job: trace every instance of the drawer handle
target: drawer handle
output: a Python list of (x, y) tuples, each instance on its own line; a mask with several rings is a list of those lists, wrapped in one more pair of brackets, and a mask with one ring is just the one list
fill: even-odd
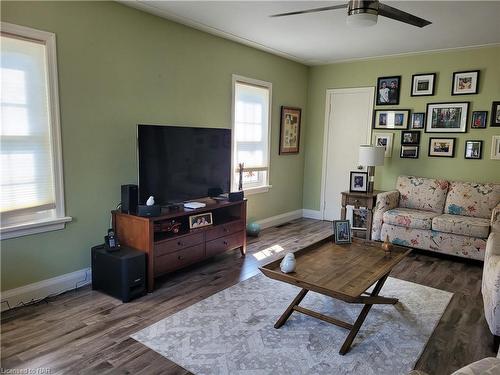
[(223, 244), (227, 246), (228, 244), (228, 242), (227, 241), (223, 241)]
[(185, 258), (183, 256), (179, 255), (178, 258), (178, 260), (182, 260)]
[(180, 241), (178, 241), (177, 244), (178, 246), (182, 246), (184, 244)]

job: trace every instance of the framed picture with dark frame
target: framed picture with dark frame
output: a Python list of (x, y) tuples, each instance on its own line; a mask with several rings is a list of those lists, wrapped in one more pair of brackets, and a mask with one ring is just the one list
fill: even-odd
[(400, 158), (408, 158), (417, 159), (419, 155), (419, 146), (417, 145), (401, 145)]
[(435, 83), (436, 73), (426, 73), (422, 74), (416, 74), (412, 75), (411, 96), (433, 96), (435, 91)]
[(349, 220), (335, 220), (333, 222), (334, 236), (334, 240), (336, 244), (347, 244), (352, 242), (352, 238), (350, 224)]
[(398, 109), (384, 110), (378, 109), (374, 111), (374, 119), (373, 128), (378, 129), (408, 129), (410, 110), (408, 109)]
[(467, 122), (468, 118), (469, 102), (449, 102), (445, 103), (427, 103), (426, 125), (425, 132), (450, 133), (465, 133), (467, 130)]
[(280, 132), (280, 137), (279, 154), (299, 154), (300, 140), (301, 114), (301, 109), (292, 107), (282, 106), (281, 109)]
[(413, 112), (411, 118), (411, 129), (424, 129), (425, 125), (425, 113), (423, 112)]
[(350, 174), (350, 192), (367, 192), (368, 190), (368, 173), (366, 172), (351, 171)]
[(431, 137), (429, 140), (429, 144), (428, 157), (449, 157), (454, 158), (455, 142), (456, 138), (435, 138)]
[(376, 105), (399, 105), (400, 90), (401, 76), (390, 76), (388, 77), (379, 77), (377, 80), (377, 96)]
[(486, 111), (472, 111), (472, 116), (470, 128), (473, 129), (482, 129), (486, 128), (487, 120), (487, 116), (488, 112)]
[(420, 141), (420, 131), (402, 131), (401, 136), (401, 144), (404, 145), (418, 145)]
[(193, 215), (189, 216), (189, 228), (192, 229), (199, 228), (211, 225), (213, 224), (212, 214), (213, 213), (209, 212), (208, 213), (204, 213), (196, 215)]
[(495, 127), (496, 127), (500, 126), (500, 101), (494, 101), (492, 104), (491, 117), (491, 121), (490, 126)]
[(452, 95), (464, 95), (477, 94), (479, 86), (479, 70), (475, 70), (471, 71), (453, 72)]
[(464, 155), (465, 159), (481, 159), (482, 157), (482, 149), (483, 141), (481, 140), (466, 140), (465, 145), (465, 153)]

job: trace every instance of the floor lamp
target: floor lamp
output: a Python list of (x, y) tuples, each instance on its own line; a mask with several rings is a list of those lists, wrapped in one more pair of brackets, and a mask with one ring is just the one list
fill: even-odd
[(375, 166), (384, 166), (385, 151), (385, 147), (383, 146), (360, 145), (359, 152), (359, 164), (367, 167), (368, 177), (368, 192), (373, 193), (374, 183)]

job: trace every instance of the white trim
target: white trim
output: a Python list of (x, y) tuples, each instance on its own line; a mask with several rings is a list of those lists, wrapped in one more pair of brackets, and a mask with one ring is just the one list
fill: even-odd
[(286, 223), (292, 220), (298, 219), (302, 217), (302, 209), (297, 210), (288, 212), (267, 218), (259, 220), (255, 222), (260, 225), (262, 229), (268, 228)]
[[(269, 89), (268, 129), (268, 140), (267, 171), (265, 185), (252, 188), (244, 189), (245, 193), (248, 190), (250, 195), (261, 192), (267, 192), (272, 185), (270, 184), (271, 176), (271, 145), (272, 141), (271, 137), (272, 123), (272, 83), (267, 81), (250, 78), (232, 73), (231, 104), (231, 172), (236, 170), (236, 166), (234, 163), (234, 149), (235, 145), (234, 141), (235, 115), (235, 86), (236, 82), (240, 82), (262, 87)], [(234, 184), (234, 173), (232, 172), (230, 182), (231, 186), (230, 189), (233, 190)], [(263, 191), (258, 191), (260, 189)]]
[(361, 92), (370, 92), (372, 95), (372, 102), (370, 106), (371, 109), (369, 117), (370, 130), (366, 139), (367, 144), (371, 144), (372, 132), (372, 127), (371, 127), (374, 104), (374, 87), (360, 87), (358, 88), (349, 88), (327, 89), (326, 92), (325, 117), (323, 142), (322, 157), (320, 203), (320, 209), (321, 219), (324, 220), (325, 216), (325, 199), (326, 179), (326, 175), (329, 133), (330, 129), (330, 123), (332, 99), (333, 94), (341, 92), (346, 93), (350, 92), (354, 93)]
[(28, 223), (0, 229), (2, 234), (10, 233), (1, 237), (3, 239), (60, 229), (64, 229), (64, 223), (72, 220), (65, 213), (64, 186), (61, 133), (60, 112), (59, 104), (56, 36), (54, 33), (27, 27), (1, 21), (0, 26), (2, 31), (12, 34), (38, 40), (44, 41), (46, 48), (47, 70), (48, 80), (47, 78), (49, 101), (49, 118), (50, 134), (52, 150), (52, 165), (54, 176), (55, 212), (57, 218), (37, 223)]
[(302, 217), (307, 218), (321, 220), (323, 220), (323, 213), (319, 210), (303, 209)]
[(261, 186), (252, 188), (248, 188), (244, 189), (244, 192), (245, 196), (268, 192), (272, 187), (272, 185), (265, 185)]
[(49, 296), (55, 295), (87, 285), (91, 283), (91, 268), (86, 268), (77, 271), (20, 287), (1, 292), (1, 310), (2, 312), (6, 310), (41, 300)]
[(35, 234), (50, 231), (59, 230), (65, 228), (65, 223), (72, 221), (72, 217), (64, 217), (58, 218), (45, 220), (37, 222), (24, 223), (16, 225), (9, 227), (5, 227), (0, 229), (0, 238), (1, 240)]

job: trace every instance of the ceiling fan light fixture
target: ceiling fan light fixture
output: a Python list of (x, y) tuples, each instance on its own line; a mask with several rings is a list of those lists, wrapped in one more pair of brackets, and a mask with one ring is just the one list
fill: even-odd
[(360, 27), (368, 27), (377, 24), (378, 15), (377, 14), (367, 13), (355, 13), (357, 14), (348, 15), (347, 19), (347, 23), (349, 26)]

